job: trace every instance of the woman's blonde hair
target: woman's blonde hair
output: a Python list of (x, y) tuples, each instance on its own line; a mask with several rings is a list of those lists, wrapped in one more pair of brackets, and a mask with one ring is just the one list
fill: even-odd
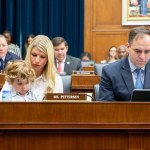
[(32, 49), (35, 47), (42, 52), (47, 55), (48, 59), (48, 60), (43, 70), (43, 74), (46, 80), (47, 84), (47, 89), (46, 87), (45, 92), (50, 92), (52, 93), (54, 89), (55, 84), (56, 70), (54, 59), (54, 51), (53, 46), (51, 41), (47, 36), (43, 35), (39, 35), (35, 37), (32, 42), (29, 46), (27, 50), (27, 54), (25, 59), (30, 65), (32, 68), (31, 60), (30, 58)]
[(8, 62), (8, 63), (5, 68), (4, 73), (5, 73), (5, 77), (7, 81), (9, 84), (13, 84), (13, 83), (15, 79), (20, 79), (25, 80), (28, 82), (26, 83), (33, 82), (35, 78), (35, 74), (34, 70), (30, 67), (28, 63), (22, 60), (17, 60), (15, 61)]

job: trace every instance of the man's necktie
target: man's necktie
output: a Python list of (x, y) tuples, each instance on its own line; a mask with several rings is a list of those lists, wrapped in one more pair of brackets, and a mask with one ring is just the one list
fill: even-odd
[(3, 60), (4, 59), (0, 58), (0, 70), (1, 72), (4, 68)]
[(58, 62), (58, 65), (57, 70), (59, 74), (60, 72), (61, 74), (62, 70), (61, 62)]
[(135, 71), (137, 75), (137, 76), (135, 84), (135, 89), (143, 89), (143, 85), (141, 76), (142, 72), (142, 69), (135, 69)]

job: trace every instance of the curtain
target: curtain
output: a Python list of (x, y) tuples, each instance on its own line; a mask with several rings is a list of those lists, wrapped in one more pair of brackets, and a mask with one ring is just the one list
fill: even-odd
[(1, 33), (6, 29), (8, 30), (12, 33), (13, 37), (13, 43), (18, 44), (22, 50), (22, 54), (24, 54), (24, 45), (26, 36), (30, 34), (39, 35), (37, 34), (42, 34), (46, 35), (51, 39), (56, 36), (61, 36), (65, 38), (68, 43), (69, 47), (68, 54), (69, 54), (75, 57), (80, 57), (80, 55), (83, 51), (83, 44), (84, 38), (83, 40), (84, 12), (84, 0), (0, 0), (0, 29)]

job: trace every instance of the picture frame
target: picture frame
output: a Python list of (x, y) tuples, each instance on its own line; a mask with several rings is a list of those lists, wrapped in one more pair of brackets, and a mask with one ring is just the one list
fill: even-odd
[(150, 0), (122, 0), (122, 25), (150, 25)]

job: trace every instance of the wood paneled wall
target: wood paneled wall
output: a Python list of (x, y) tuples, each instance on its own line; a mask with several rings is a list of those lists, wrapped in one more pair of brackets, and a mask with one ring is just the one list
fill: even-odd
[(128, 36), (130, 29), (134, 26), (122, 26), (122, 0), (85, 0), (84, 2), (85, 4), (84, 9), (84, 19), (85, 17), (84, 24), (84, 51), (87, 51), (91, 53), (92, 59), (96, 61), (96, 62), (100, 62), (102, 60), (106, 59), (109, 48), (109, 47), (122, 45), (127, 43)]

